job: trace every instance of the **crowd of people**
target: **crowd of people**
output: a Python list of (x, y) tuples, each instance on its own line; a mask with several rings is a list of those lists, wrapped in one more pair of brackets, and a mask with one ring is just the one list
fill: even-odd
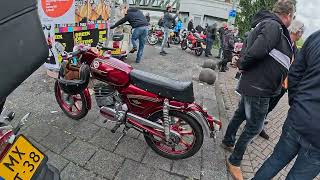
[[(241, 96), (238, 106), (228, 126), (221, 146), (232, 153), (227, 159), (227, 167), (234, 179), (243, 179), (240, 165), (247, 147), (255, 136), (259, 135), (266, 139), (270, 138), (264, 129), (267, 115), (272, 111), (286, 92), (288, 92), (290, 109), (282, 130), (282, 134), (271, 156), (266, 160), (253, 179), (261, 180), (266, 179), (272, 179), (277, 173), (297, 156), (296, 160), (286, 179), (312, 179), (320, 173), (320, 143), (318, 139), (320, 130), (319, 116), (320, 108), (320, 61), (319, 51), (320, 43), (320, 32), (315, 33), (309, 37), (300, 51), (297, 50), (296, 43), (302, 36), (304, 31), (304, 26), (302, 22), (295, 20), (296, 2), (292, 0), (278, 0), (272, 11), (261, 10), (252, 18), (251, 30), (246, 33), (243, 40), (243, 45), (237, 65), (239, 71), (237, 75), (239, 79), (237, 91)], [(235, 43), (237, 39), (237, 29), (224, 23), (218, 30), (216, 24), (208, 25), (204, 28), (200, 26), (194, 27), (192, 18), (187, 25), (187, 31), (196, 31), (206, 34), (206, 40), (207, 48), (204, 55), (210, 56), (213, 43), (218, 37), (220, 48), (217, 58), (223, 59), (218, 63), (218, 67), (221, 72), (227, 71), (227, 63), (231, 61)], [(134, 29), (132, 37), (133, 48), (131, 52), (137, 51), (137, 46), (134, 41), (139, 40), (139, 49), (137, 57), (137, 63), (141, 60), (150, 17), (148, 13), (145, 17), (140, 10), (126, 7), (126, 16), (110, 28), (114, 28), (128, 20)], [(159, 20), (158, 25), (164, 28), (164, 38), (161, 48), (160, 55), (166, 55), (165, 46), (172, 28), (175, 33), (179, 33), (183, 27), (181, 19), (177, 20), (179, 12), (172, 16), (172, 7), (168, 6), (163, 18)], [(247, 122), (239, 138), (236, 141), (236, 134), (243, 121)]]
[[(263, 10), (258, 12), (253, 18), (250, 31), (247, 34), (241, 54), (238, 67), (241, 74), (237, 87), (237, 91), (241, 96), (238, 106), (228, 126), (222, 142), (222, 147), (231, 152), (231, 154), (227, 160), (227, 167), (234, 179), (243, 180), (242, 172), (240, 167), (242, 159), (247, 147), (256, 135), (267, 135), (263, 130), (267, 115), (273, 109), (284, 94), (288, 91), (290, 109), (282, 129), (282, 134), (271, 155), (262, 165), (253, 178), (255, 180), (271, 179), (275, 176), (296, 157), (294, 164), (287, 176), (286, 179), (313, 179), (320, 173), (320, 141), (318, 140), (320, 129), (319, 117), (320, 87), (318, 84), (320, 77), (320, 64), (319, 57), (320, 33), (319, 31), (310, 36), (299, 53), (296, 47), (296, 42), (302, 37), (304, 30), (304, 26), (302, 22), (294, 20), (295, 14), (295, 2), (291, 0), (280, 0), (275, 4), (272, 12)], [(236, 135), (240, 126), (245, 120), (246, 124), (243, 131), (236, 141)]]

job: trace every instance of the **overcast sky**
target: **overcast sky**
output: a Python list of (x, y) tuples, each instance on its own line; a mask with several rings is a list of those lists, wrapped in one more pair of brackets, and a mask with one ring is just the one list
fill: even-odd
[(309, 35), (318, 30), (320, 30), (320, 0), (297, 0), (297, 19), (302, 21), (305, 25), (306, 26), (305, 37), (309, 36)]

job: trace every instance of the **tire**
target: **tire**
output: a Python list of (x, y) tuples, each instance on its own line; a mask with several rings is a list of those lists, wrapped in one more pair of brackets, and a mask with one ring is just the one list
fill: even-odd
[[(159, 42), (159, 38), (153, 33), (151, 35), (150, 33), (147, 37), (147, 40), (150, 45), (155, 45)], [(153, 39), (154, 37), (154, 41)]]
[(195, 48), (195, 52), (196, 56), (201, 56), (203, 52), (203, 48), (201, 47), (196, 49)]
[[(73, 113), (68, 110), (68, 104), (63, 100), (62, 95), (62, 91), (60, 88), (58, 81), (55, 82), (54, 91), (56, 100), (63, 112), (70, 118), (74, 120), (79, 120), (85, 117), (87, 114), (89, 110), (88, 109), (87, 102), (84, 94), (82, 91), (79, 95), (81, 100), (82, 105), (81, 106), (81, 110), (76, 113)], [(71, 107), (72, 109), (72, 106)]]
[(181, 43), (181, 46), (182, 50), (186, 50), (188, 47), (187, 40), (183, 40)]
[(180, 37), (175, 37), (174, 40), (174, 44), (176, 45), (180, 44)]
[[(151, 135), (147, 133), (144, 133), (144, 137), (146, 141), (146, 142), (151, 149), (161, 156), (172, 160), (176, 160), (188, 158), (192, 156), (197, 153), (200, 149), (203, 143), (204, 136), (202, 127), (201, 126), (197, 121), (190, 116), (184, 113), (177, 111), (170, 111), (169, 114), (171, 116), (180, 118), (187, 123), (192, 129), (195, 139), (192, 145), (192, 148), (182, 154), (171, 154), (160, 149), (158, 147), (155, 143), (155, 141), (150, 137)], [(161, 110), (151, 116), (149, 119), (150, 120), (155, 122), (162, 117), (163, 114)]]

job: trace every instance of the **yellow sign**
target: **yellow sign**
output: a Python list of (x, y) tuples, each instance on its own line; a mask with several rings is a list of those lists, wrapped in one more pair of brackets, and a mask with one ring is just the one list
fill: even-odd
[(12, 145), (7, 153), (3, 159), (1, 159), (0, 164), (0, 177), (4, 178), (6, 180), (30, 180), (35, 173), (38, 167), (39, 167), (45, 156), (27, 140), (24, 136), (20, 135), (16, 140), (14, 144)]
[(118, 48), (113, 51), (111, 51), (112, 56), (113, 55), (117, 55), (121, 54), (121, 50), (122, 49)]

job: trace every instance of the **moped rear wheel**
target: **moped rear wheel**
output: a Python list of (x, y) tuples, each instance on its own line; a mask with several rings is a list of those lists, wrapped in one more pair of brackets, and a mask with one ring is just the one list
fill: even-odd
[[(170, 129), (178, 133), (180, 137), (179, 139), (175, 139), (173, 144), (165, 141), (165, 140), (148, 133), (144, 133), (144, 137), (148, 145), (158, 154), (163, 157), (174, 160), (183, 159), (190, 157), (197, 153), (201, 147), (203, 143), (204, 136), (203, 134), (203, 130), (200, 124), (194, 119), (190, 116), (184, 113), (177, 111), (170, 111), (169, 114), (171, 121), (170, 125)], [(148, 119), (160, 124), (164, 123), (163, 122), (163, 114), (161, 110), (153, 115)]]
[(54, 89), (56, 100), (58, 103), (60, 107), (65, 114), (72, 119), (77, 120), (81, 119), (86, 116), (89, 110), (88, 109), (87, 104), (84, 93), (82, 91), (80, 94), (74, 95), (70, 95), (65, 93), (60, 87), (58, 81), (56, 81)]
[(150, 33), (147, 37), (147, 40), (150, 45), (155, 45), (159, 42), (159, 38), (153, 33), (151, 35)]

